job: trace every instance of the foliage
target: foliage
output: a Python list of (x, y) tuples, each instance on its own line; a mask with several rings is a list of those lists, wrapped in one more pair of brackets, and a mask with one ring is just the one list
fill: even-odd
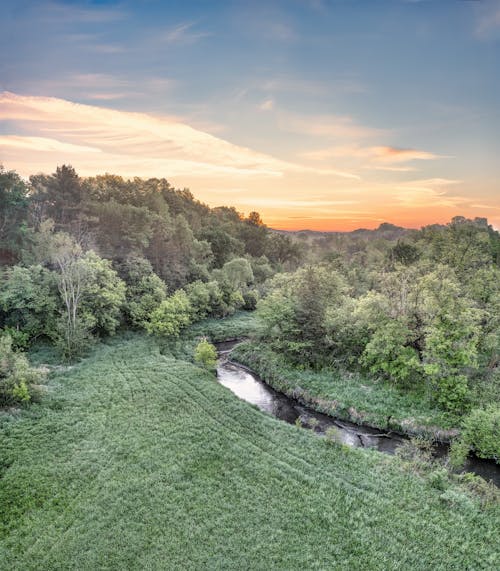
[(215, 369), (217, 360), (217, 352), (215, 346), (210, 343), (205, 337), (198, 344), (195, 349), (194, 358), (195, 362), (199, 364), (208, 369)]
[(0, 262), (11, 262), (15, 260), (19, 257), (25, 234), (29, 203), (28, 190), (27, 186), (18, 174), (13, 171), (6, 171), (0, 163)]
[(482, 458), (490, 458), (500, 462), (500, 407), (497, 405), (491, 405), (484, 409), (473, 409), (464, 419), (462, 425), (461, 438), (452, 445), (451, 454), (453, 464), (458, 467), (462, 465), (471, 450), (478, 456)]
[(182, 329), (188, 326), (192, 321), (192, 307), (186, 292), (182, 290), (179, 290), (172, 295), (166, 298), (152, 313), (149, 321), (146, 325), (146, 329), (148, 333), (164, 337), (178, 337)]
[(150, 314), (166, 297), (166, 290), (165, 283), (155, 274), (149, 261), (141, 257), (133, 256), (128, 256), (118, 267), (118, 272), (120, 276), (124, 281), (126, 285), (124, 312), (127, 323), (138, 328), (144, 328)]
[(82, 301), (81, 306), (82, 320), (93, 333), (113, 335), (120, 322), (122, 307), (125, 301), (125, 295), (126, 287), (124, 282), (118, 277), (117, 272), (113, 269), (109, 260), (103, 259), (91, 250), (82, 257), (83, 272), (85, 276), (82, 289)]
[(24, 267), (18, 265), (7, 269), (3, 274), (0, 292), (0, 316), (5, 327), (10, 327), (31, 340), (41, 335), (52, 337), (54, 333), (58, 307), (57, 279), (54, 273), (40, 265)]
[(0, 336), (0, 406), (20, 404), (25, 404), (31, 400), (33, 391), (32, 386), (40, 380), (41, 376), (37, 371), (30, 366), (26, 356), (22, 353), (13, 349), (11, 337), (5, 333)]

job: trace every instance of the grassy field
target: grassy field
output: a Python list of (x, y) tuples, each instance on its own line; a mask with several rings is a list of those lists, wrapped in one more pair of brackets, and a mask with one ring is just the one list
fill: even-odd
[(385, 429), (391, 429), (414, 435), (426, 435), (447, 441), (459, 432), (452, 428), (458, 424), (459, 420), (430, 405), (422, 396), (400, 391), (395, 388), (374, 379), (355, 373), (337, 370), (314, 371), (310, 370), (300, 370), (286, 364), (280, 356), (263, 344), (253, 341), (248, 341), (235, 348), (231, 357), (256, 371), (264, 380), (281, 392), (301, 399), (317, 410), (337, 417)]
[(396, 459), (373, 452), (331, 445), (309, 432), (271, 418), (239, 400), (215, 380), (214, 376), (168, 353), (162, 354), (152, 339), (131, 333), (97, 347), (93, 354), (69, 370), (60, 370), (49, 377), (46, 397), (26, 411), (0, 415), (0, 569), (6, 570), (206, 570), (336, 569), (349, 570), (430, 570), (497, 569), (500, 565), (498, 537), (500, 518), (498, 507), (482, 507), (474, 497), (454, 487), (438, 489), (427, 480), (403, 470)]

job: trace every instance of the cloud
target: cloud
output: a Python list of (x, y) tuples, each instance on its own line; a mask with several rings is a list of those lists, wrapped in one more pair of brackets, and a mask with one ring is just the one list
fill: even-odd
[(383, 171), (394, 172), (411, 172), (417, 170), (415, 167), (404, 166), (388, 166), (372, 165), (368, 165), (363, 168)]
[(496, 0), (492, 0), (492, 1), (479, 4), (478, 7), (474, 31), (476, 37), (482, 40), (486, 40), (497, 36), (500, 31), (500, 1)]
[[(328, 200), (312, 198), (309, 200), (282, 198), (283, 197), (268, 198), (264, 197), (256, 199), (252, 197), (248, 197), (248, 198), (238, 200), (240, 204), (255, 205), (260, 206), (282, 208), (294, 208), (303, 209), (303, 208), (324, 210), (325, 207), (335, 207), (348, 205), (359, 204), (361, 201), (347, 200)], [(352, 212), (350, 209), (348, 212)]]
[(209, 36), (212, 34), (205, 32), (199, 32), (194, 30), (195, 22), (185, 22), (168, 29), (161, 35), (161, 40), (165, 43), (179, 45), (188, 45), (196, 43), (199, 40)]
[(388, 146), (376, 146), (364, 147), (357, 145), (345, 145), (343, 146), (335, 146), (302, 153), (300, 156), (309, 160), (322, 161), (341, 158), (350, 158), (363, 159), (367, 161), (364, 168), (373, 168), (377, 170), (383, 170), (401, 172), (415, 170), (411, 167), (401, 166), (391, 166), (394, 164), (403, 163), (416, 160), (434, 160), (447, 157), (422, 150), (407, 148), (399, 148)]
[(103, 73), (70, 73), (59, 77), (37, 81), (36, 85), (27, 78), (24, 84), (24, 90), (29, 91), (34, 88), (49, 95), (61, 93), (66, 93), (68, 98), (74, 97), (99, 101), (108, 101), (129, 98), (141, 98), (152, 94), (159, 94), (175, 89), (179, 83), (176, 79), (165, 77), (149, 77), (140, 81), (123, 76)]
[(386, 131), (369, 127), (359, 124), (356, 120), (348, 116), (332, 115), (302, 115), (285, 112), (281, 112), (278, 117), (278, 125), (283, 130), (302, 134), (339, 139), (363, 139), (383, 135)]
[[(55, 163), (65, 162), (65, 153), (71, 153), (70, 160), (74, 167), (83, 175), (114, 171), (127, 176), (179, 176), (202, 177), (207, 176), (227, 178), (244, 177), (281, 177), (286, 173), (307, 173), (358, 179), (357, 175), (332, 169), (318, 169), (283, 161), (272, 156), (236, 145), (183, 123), (176, 118), (121, 111), (74, 103), (57, 98), (22, 96), (4, 92), (0, 97), (0, 119), (15, 125), (18, 134), (3, 136), (3, 155), (13, 162), (12, 166), (24, 174), (32, 173), (35, 167), (41, 170), (52, 170)], [(88, 148), (101, 151), (88, 157)], [(26, 131), (30, 133), (29, 137), (20, 136), (19, 131)], [(37, 153), (41, 150), (45, 151), (43, 159)], [(79, 146), (84, 148), (81, 153), (75, 152)], [(53, 157), (45, 156), (52, 151)]]
[(16, 149), (52, 152), (53, 151), (65, 153), (77, 153), (100, 152), (98, 148), (79, 145), (75, 145), (70, 143), (66, 143), (53, 139), (41, 137), (17, 136), (0, 136), (0, 147), (10, 147)]
[(440, 178), (418, 180), (408, 181), (395, 187), (394, 199), (404, 207), (415, 208), (436, 208), (440, 207), (455, 208), (470, 203), (470, 199), (454, 195), (449, 195), (446, 187), (460, 183), (463, 181)]
[(107, 101), (110, 100), (122, 99), (126, 97), (128, 93), (114, 93), (110, 92), (108, 93), (102, 92), (104, 93), (89, 93), (87, 96), (89, 99)]
[(272, 99), (266, 99), (259, 105), (259, 109), (265, 111), (269, 111), (273, 109), (274, 107), (274, 100)]
[(441, 156), (426, 151), (414, 149), (404, 149), (385, 146), (378, 147), (372, 147), (372, 151), (374, 155), (374, 160), (383, 162), (394, 163), (405, 162), (415, 160), (432, 160), (442, 158)]
[(127, 13), (119, 9), (99, 7), (92, 8), (90, 7), (83, 8), (71, 5), (53, 2), (40, 4), (39, 9), (40, 13), (40, 19), (50, 22), (65, 23), (106, 23), (127, 18)]
[(487, 209), (496, 210), (500, 210), (500, 207), (498, 206), (483, 204), (471, 204), (470, 206), (473, 208)]

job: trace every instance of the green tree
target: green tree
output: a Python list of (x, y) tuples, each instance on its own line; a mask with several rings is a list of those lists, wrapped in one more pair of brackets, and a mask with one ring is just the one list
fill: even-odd
[(62, 165), (61, 167), (57, 167), (56, 172), (51, 175), (45, 175), (43, 174), (32, 176), (30, 180), (34, 193), (34, 201), (40, 211), (39, 215), (41, 220), (48, 218), (54, 219), (57, 229), (69, 230), (73, 221), (79, 217), (80, 211), (79, 209), (82, 201), (83, 195), (82, 183), (74, 168), (69, 165)]
[(15, 171), (5, 171), (2, 165), (0, 165), (0, 263), (12, 262), (18, 259), (24, 236), (29, 204), (28, 190), (27, 186)]
[(186, 292), (182, 290), (178, 290), (162, 302), (152, 313), (149, 322), (145, 325), (148, 333), (163, 337), (178, 337), (182, 329), (188, 326), (192, 321), (192, 308)]
[(126, 284), (126, 294), (125, 298), (124, 311), (127, 322), (135, 327), (143, 328), (148, 320), (151, 313), (166, 297), (166, 287), (164, 282), (155, 274), (149, 261), (141, 257), (135, 256), (128, 256), (118, 267), (119, 274)]
[(194, 356), (195, 362), (210, 370), (215, 369), (217, 361), (217, 352), (215, 346), (208, 342), (207, 338), (203, 338), (198, 344), (195, 350)]
[(122, 309), (125, 299), (126, 286), (112, 267), (111, 262), (100, 257), (91, 250), (84, 254), (78, 264), (82, 273), (83, 280), (81, 286), (82, 293), (80, 310), (83, 321), (88, 329), (93, 333), (113, 335), (120, 322)]
[(38, 265), (28, 267), (16, 266), (9, 268), (3, 273), (0, 291), (0, 317), (2, 325), (27, 334), (29, 341), (43, 334), (53, 338), (59, 305), (57, 286), (57, 278), (56, 273)]
[(245, 258), (235, 258), (230, 261), (225, 263), (222, 269), (222, 273), (224, 277), (233, 288), (235, 290), (241, 290), (253, 282), (254, 278), (252, 269), (249, 261)]

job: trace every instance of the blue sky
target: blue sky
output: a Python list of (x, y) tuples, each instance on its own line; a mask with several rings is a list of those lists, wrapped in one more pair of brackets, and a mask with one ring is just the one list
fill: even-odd
[(500, 227), (500, 72), (500, 2), (496, 0), (470, 1), (449, 0), (407, 1), (291, 0), (279, 2), (43, 2), (6, 1), (3, 5), (0, 37), (0, 162), (24, 175), (41, 170), (52, 172), (57, 164), (69, 161), (83, 176), (107, 170), (128, 176), (165, 176), (178, 186), (189, 186), (196, 196), (211, 204), (234, 204), (240, 211), (259, 210), (268, 223), (282, 228), (336, 228), (372, 227), (387, 219), (410, 226), (449, 219), (453, 215), (485, 216)]

